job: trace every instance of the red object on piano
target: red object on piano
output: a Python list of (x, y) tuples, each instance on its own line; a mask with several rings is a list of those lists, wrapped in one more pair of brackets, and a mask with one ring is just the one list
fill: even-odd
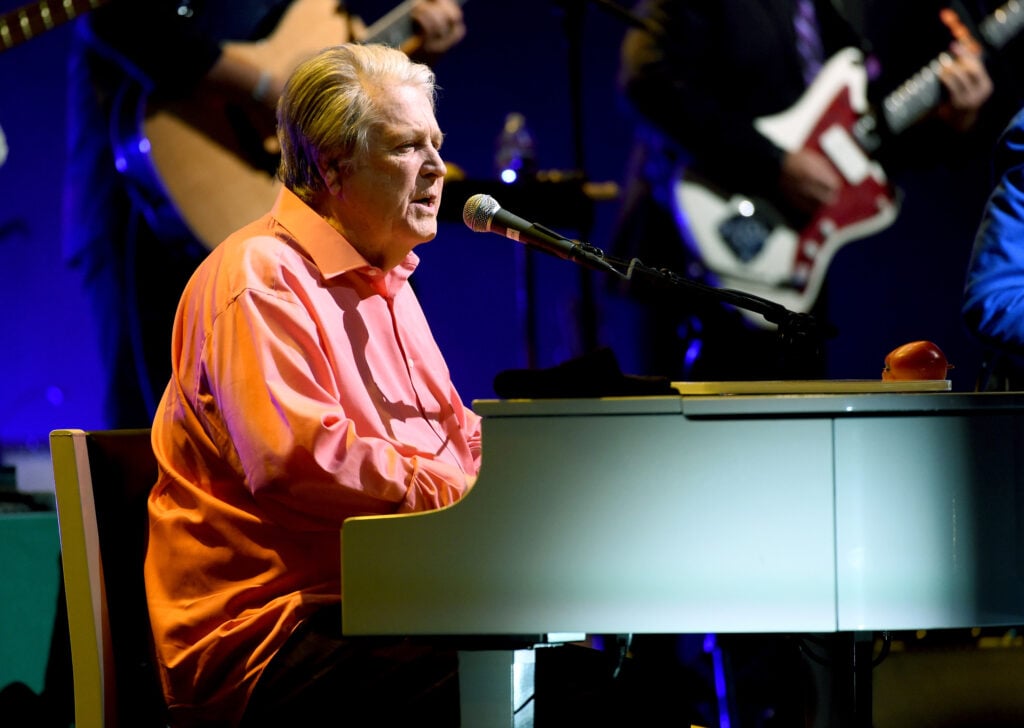
[(883, 381), (928, 380), (941, 380), (947, 378), (948, 369), (952, 368), (941, 349), (933, 342), (921, 340), (908, 343), (896, 348), (886, 356), (882, 376)]

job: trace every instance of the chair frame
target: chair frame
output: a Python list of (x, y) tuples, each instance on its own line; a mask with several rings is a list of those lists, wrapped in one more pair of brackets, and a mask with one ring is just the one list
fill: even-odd
[[(165, 725), (163, 705), (155, 705), (160, 694), (151, 649), (148, 616), (137, 604), (144, 604), (141, 563), (144, 553), (122, 554), (125, 544), (144, 546), (145, 519), (132, 523), (140, 515), (143, 497), (156, 482), (157, 470), (151, 448), (148, 429), (93, 431), (63, 429), (50, 432), (50, 446), (53, 468), (72, 659), (76, 726), (85, 727)], [(111, 595), (108, 589), (122, 589), (128, 568), (133, 571), (129, 587), (131, 604), (117, 603), (125, 598)], [(103, 532), (104, 521), (111, 525), (110, 532)], [(107, 544), (109, 553), (104, 558), (103, 545)]]

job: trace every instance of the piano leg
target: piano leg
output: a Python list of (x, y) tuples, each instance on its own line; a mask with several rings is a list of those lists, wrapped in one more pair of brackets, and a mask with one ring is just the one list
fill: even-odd
[(854, 632), (853, 637), (853, 713), (854, 717), (853, 724), (854, 728), (870, 728), (873, 724), (873, 670), (874, 632)]
[[(873, 728), (873, 687), (874, 633), (869, 631), (835, 633), (832, 651), (832, 686), (825, 688), (826, 705), (814, 725), (835, 725), (839, 728)], [(818, 688), (823, 689), (823, 685), (819, 684)]]
[[(810, 670), (813, 714), (809, 716), (809, 724), (817, 728), (872, 728), (874, 711), (873, 674), (876, 664), (887, 650), (889, 636), (887, 632), (855, 631), (817, 634), (807, 646), (806, 663)], [(883, 639), (882, 655), (875, 655), (876, 639), (880, 634)]]
[(461, 719), (463, 728), (488, 728), (492, 727), (524, 728), (533, 724), (533, 705), (535, 654), (533, 649), (512, 650), (460, 650), (459, 655), (459, 674)]

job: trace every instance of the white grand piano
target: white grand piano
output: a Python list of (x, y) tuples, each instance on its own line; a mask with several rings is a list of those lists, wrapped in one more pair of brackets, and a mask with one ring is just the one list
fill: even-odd
[[(348, 634), (478, 636), (661, 633), (818, 633), (1024, 625), (1024, 394), (874, 392), (846, 394), (722, 395), (592, 399), (480, 401), (473, 406), (484, 418), (482, 471), (474, 489), (456, 506), (427, 514), (358, 518), (345, 523), (342, 542), (345, 630)], [(464, 725), (512, 725), (510, 695), (499, 691), (472, 704), (465, 689)], [(463, 671), (514, 669), (516, 658), (499, 650), (471, 655)]]

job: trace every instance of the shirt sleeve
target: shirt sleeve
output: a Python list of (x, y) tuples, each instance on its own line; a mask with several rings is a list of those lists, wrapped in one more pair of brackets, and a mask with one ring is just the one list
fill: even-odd
[(976, 236), (966, 277), (963, 313), (967, 327), (984, 341), (1017, 356), (1024, 354), (1024, 111), (1009, 125), (999, 145), (996, 162), (998, 182), (988, 201)]
[(467, 489), (473, 465), (442, 458), (426, 445), (439, 429), (468, 440), (479, 439), (479, 420), (473, 412), (461, 412), (457, 397), (441, 422), (423, 422), (424, 442), (408, 443), (387, 439), (373, 404), (364, 398), (370, 372), (342, 371), (327, 356), (321, 342), (325, 333), (309, 310), (294, 296), (249, 290), (240, 295), (217, 319), (211, 337), (219, 341), (202, 356), (207, 372), (199, 377), (201, 391), (197, 396), (196, 410), (207, 413), (208, 426), (222, 453), (231, 453), (255, 501), (273, 519), (291, 529), (338, 529), (348, 516), (436, 509), (456, 502)]
[(182, 4), (173, 0), (148, 0), (141, 2), (130, 0), (116, 0), (109, 5), (92, 12), (87, 17), (93, 37), (103, 51), (118, 60), (121, 66), (138, 80), (153, 84), (169, 95), (181, 95), (193, 88), (219, 58), (221, 38), (212, 34), (205, 21), (204, 4), (199, 5), (189, 13), (178, 12)]

